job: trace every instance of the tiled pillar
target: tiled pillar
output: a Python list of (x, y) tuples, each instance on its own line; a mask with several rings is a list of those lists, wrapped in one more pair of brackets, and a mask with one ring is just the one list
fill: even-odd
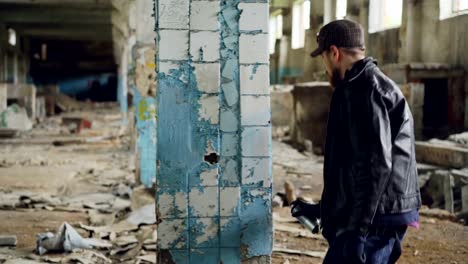
[(156, 4), (157, 10), (158, 80), (157, 103), (158, 125), (157, 162), (158, 166), (157, 181), (158, 250), (159, 263), (224, 263), (270, 263), (273, 237), (271, 210), (271, 142), (268, 51), (268, 3), (234, 1), (158, 0)]

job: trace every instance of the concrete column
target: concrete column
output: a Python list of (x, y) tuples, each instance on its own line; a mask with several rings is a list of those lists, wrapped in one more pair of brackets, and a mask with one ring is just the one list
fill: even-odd
[(359, 14), (359, 23), (363, 26), (365, 34), (364, 33), (365, 39), (365, 43), (366, 47), (370, 45), (369, 40), (369, 0), (361, 0), (361, 4)]
[(311, 1), (310, 22), (310, 29), (306, 31), (305, 47), (304, 70), (304, 74), (303, 81), (315, 81), (314, 73), (324, 71), (323, 65), (320, 59), (310, 57), (310, 55), (314, 49), (318, 46), (316, 39), (317, 34), (323, 25), (324, 11), (324, 1)]
[(123, 120), (126, 124), (127, 120), (126, 116), (128, 109), (127, 104), (127, 98), (128, 88), (127, 84), (128, 78), (128, 47), (125, 45), (122, 52), (120, 63), (118, 67), (118, 99), (120, 106), (121, 112), (122, 112), (124, 116), (124, 120)]
[(157, 135), (157, 165), (158, 263), (270, 263), (273, 238), (271, 207), (271, 141), (268, 51), (268, 22), (269, 8), (267, 2), (209, 1), (159, 0), (157, 4), (157, 65), (158, 80), (157, 101), (158, 124)]
[[(323, 1), (324, 7), (324, 24), (326, 24), (336, 19), (336, 0), (325, 0), (327, 1)], [(316, 0), (315, 2), (317, 2)]]
[(3, 83), (4, 84), (0, 83), (0, 113), (7, 109), (7, 85)]
[[(155, 23), (153, 8), (154, 4), (153, 0), (140, 0), (136, 2), (136, 13), (130, 13), (130, 21), (135, 20), (136, 42), (132, 49), (132, 65), (134, 69), (132, 84), (131, 94), (133, 94), (134, 117), (137, 134), (133, 136), (137, 137), (135, 149), (138, 163), (136, 167), (140, 168), (138, 177), (140, 182), (147, 187), (152, 187), (156, 180), (156, 143), (157, 139), (156, 134), (156, 73), (155, 54), (156, 50), (154, 29)], [(131, 19), (137, 15), (138, 19)]]
[(422, 10), (421, 1), (417, 0), (407, 0), (405, 8), (406, 8), (406, 56), (407, 62), (421, 62), (421, 40), (422, 36), (421, 34), (422, 30), (421, 23)]
[(462, 187), (461, 186), (462, 203), (462, 212), (468, 212), (468, 185), (466, 185)]

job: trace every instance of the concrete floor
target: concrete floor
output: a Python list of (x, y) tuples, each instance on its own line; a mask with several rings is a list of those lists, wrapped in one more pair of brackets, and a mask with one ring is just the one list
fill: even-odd
[[(47, 120), (32, 131), (21, 136), (21, 138), (0, 140), (0, 208), (0, 234), (17, 234), (18, 242), (16, 249), (0, 248), (0, 261), (13, 256), (34, 259), (35, 263), (42, 263), (40, 258), (31, 256), (35, 246), (37, 233), (53, 232), (65, 221), (76, 227), (78, 231), (85, 237), (90, 234), (77, 226), (81, 224), (97, 225), (97, 218), (104, 216), (89, 208), (77, 208), (72, 206), (74, 201), (80, 207), (79, 201), (91, 196), (103, 199), (114, 193), (118, 186), (134, 186), (134, 171), (128, 136), (122, 132), (117, 108), (73, 113), (93, 120), (93, 129), (85, 130), (78, 136), (67, 134), (67, 129), (60, 125), (60, 117), (55, 117)], [(423, 217), (420, 230), (410, 229), (409, 233), (404, 245), (404, 255), (399, 263), (465, 263), (468, 256), (468, 227), (445, 220)], [(309, 153), (300, 153), (286, 143), (274, 140), (273, 145), (274, 158), (273, 165), (274, 182), (273, 193), (282, 192), (284, 181), (291, 181), (297, 188), (299, 195), (318, 200), (322, 189), (322, 174), (323, 158)], [(275, 235), (275, 248), (281, 248), (325, 252), (327, 247), (326, 241), (322, 239), (306, 238), (294, 233), (276, 230)], [(31, 197), (39, 196), (43, 198), (64, 200), (68, 202), (68, 206), (47, 203), (37, 198), (30, 199), (39, 200), (21, 208), (13, 208), (7, 205), (7, 201), (15, 192)], [(298, 255), (273, 253), (273, 264), (298, 263), (321, 263), (322, 259)], [(152, 202), (152, 196), (146, 192), (134, 190), (134, 199), (116, 198), (118, 202), (131, 207), (139, 207)], [(74, 144), (56, 147), (51, 144), (55, 139), (68, 140), (75, 138), (95, 138), (101, 136), (112, 136), (111, 139), (101, 139), (94, 143)], [(303, 228), (297, 223), (289, 223), (283, 219), (290, 219), (289, 208), (275, 208), (274, 212), (283, 222), (275, 221), (275, 226), (284, 225), (295, 228)], [(130, 209), (122, 210), (116, 208), (110, 219), (99, 219), (103, 223), (124, 218)], [(147, 250), (139, 255), (155, 254), (155, 251)], [(135, 259), (121, 262), (124, 263), (135, 263)], [(147, 229), (155, 229), (151, 224)]]

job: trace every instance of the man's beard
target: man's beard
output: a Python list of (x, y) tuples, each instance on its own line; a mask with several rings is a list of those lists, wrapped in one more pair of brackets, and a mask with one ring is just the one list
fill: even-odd
[(332, 87), (335, 88), (339, 86), (343, 81), (341, 78), (339, 70), (337, 68), (333, 69), (331, 76), (327, 70), (327, 76)]

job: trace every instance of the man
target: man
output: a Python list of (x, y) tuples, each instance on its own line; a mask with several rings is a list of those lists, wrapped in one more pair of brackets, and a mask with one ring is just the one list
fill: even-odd
[(324, 188), (319, 206), (308, 204), (297, 200), (292, 207), (299, 206), (303, 209), (292, 215), (297, 217), (302, 215), (312, 219), (321, 218), (322, 233), (329, 243), (329, 248), (323, 264), (346, 264), (359, 263), (380, 264), (395, 263), (401, 255), (401, 242), (408, 226), (418, 226), (419, 217), (418, 210), (421, 205), (416, 166), (412, 114), (398, 86), (381, 72), (373, 58), (365, 57), (364, 34), (363, 29), (358, 23), (348, 20), (336, 20), (324, 26), (317, 36), (318, 48), (310, 55), (314, 57), (321, 56), (331, 84), (334, 88), (330, 109), (325, 150), (324, 173)]

